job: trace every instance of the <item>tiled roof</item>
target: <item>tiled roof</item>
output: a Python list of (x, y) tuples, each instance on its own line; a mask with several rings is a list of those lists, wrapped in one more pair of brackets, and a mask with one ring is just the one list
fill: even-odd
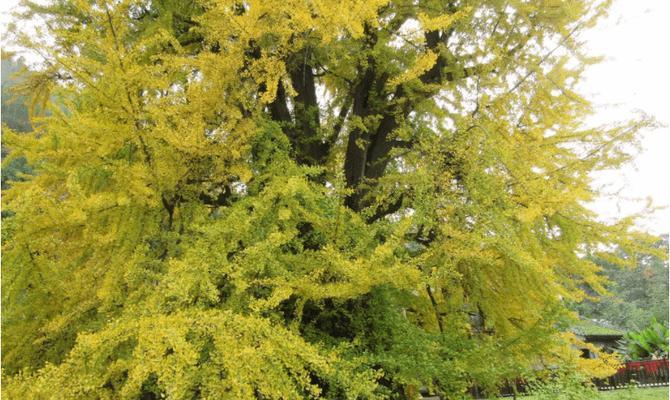
[(576, 334), (584, 336), (620, 336), (626, 332), (622, 330), (607, 324), (607, 323), (595, 320), (587, 319), (582, 319), (578, 322), (572, 326), (571, 331)]

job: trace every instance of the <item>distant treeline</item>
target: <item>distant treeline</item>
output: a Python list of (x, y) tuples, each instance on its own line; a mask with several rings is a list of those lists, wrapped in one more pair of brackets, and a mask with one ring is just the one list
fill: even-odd
[[(667, 326), (669, 309), (668, 302), (669, 293), (668, 286), (668, 259), (661, 259), (649, 256), (639, 257), (637, 268), (631, 269), (614, 266), (602, 260), (595, 261), (603, 267), (603, 273), (611, 282), (608, 287), (612, 296), (603, 296), (597, 301), (585, 301), (575, 306), (576, 310), (584, 317), (606, 321), (625, 330), (638, 330), (648, 325), (652, 318)], [(668, 235), (664, 234), (658, 244), (659, 248), (664, 249), (667, 255), (668, 243)]]
[[(1, 120), (3, 128), (6, 126), (13, 130), (20, 132), (29, 132), (33, 130), (29, 116), (29, 110), (24, 97), (16, 93), (16, 89), (22, 80), (22, 72), (26, 72), (26, 66), (22, 58), (15, 59), (8, 57), (1, 60), (1, 80), (2, 84), (1, 105)], [(24, 158), (17, 158), (2, 167), (1, 185), (3, 189), (7, 188), (10, 182), (18, 179), (22, 173), (29, 173), (30, 169)], [(2, 155), (3, 161), (7, 151), (4, 146), (2, 146)]]

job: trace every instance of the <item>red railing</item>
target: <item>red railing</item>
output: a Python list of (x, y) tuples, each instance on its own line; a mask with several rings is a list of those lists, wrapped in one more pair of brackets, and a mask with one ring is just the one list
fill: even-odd
[(608, 378), (595, 381), (596, 386), (601, 390), (609, 390), (624, 387), (631, 385), (640, 386), (664, 386), (668, 385), (669, 376), (668, 371), (668, 359), (654, 360), (632, 361), (627, 362), (613, 375)]
[[(613, 375), (604, 379), (596, 379), (593, 382), (599, 390), (611, 390), (625, 388), (631, 386), (645, 387), (662, 386), (668, 386), (669, 382), (668, 365), (668, 359), (661, 359), (659, 360), (653, 360), (633, 361), (625, 362), (621, 368)], [(527, 391), (526, 383), (520, 379), (508, 382), (500, 389), (499, 396), (506, 397), (514, 397), (518, 394), (524, 396)], [(482, 398), (474, 387), (470, 392), (473, 398)]]

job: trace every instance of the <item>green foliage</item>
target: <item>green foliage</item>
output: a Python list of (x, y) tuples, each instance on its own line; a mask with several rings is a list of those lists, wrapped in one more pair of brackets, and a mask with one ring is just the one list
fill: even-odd
[[(48, 365), (29, 381), (25, 381), (19, 376), (7, 379), (5, 394), (10, 398), (70, 398), (74, 399), (125, 398), (138, 398), (150, 394), (171, 398), (251, 398), (255, 397), (291, 399), (308, 398), (328, 398), (335, 399), (369, 397), (374, 388), (369, 371), (360, 371), (360, 366), (350, 360), (342, 360), (333, 352), (324, 355), (290, 331), (270, 325), (267, 321), (218, 310), (201, 311), (192, 310), (163, 316), (149, 316), (128, 321), (117, 320), (109, 323), (103, 332), (79, 335), (77, 345), (68, 358), (59, 366)], [(314, 382), (316, 377), (330, 383), (325, 389)]]
[(652, 357), (667, 357), (668, 353), (669, 330), (667, 325), (660, 323), (653, 318), (647, 327), (638, 331), (628, 332), (622, 340), (622, 351), (629, 357), (634, 360)]
[[(1, 75), (2, 77), (2, 107), (1, 114), (3, 127), (5, 126), (18, 132), (28, 132), (32, 130), (29, 118), (28, 108), (25, 103), (25, 98), (15, 93), (16, 86), (20, 86), (22, 80), (21, 75), (26, 73), (26, 68), (21, 58), (15, 60), (11, 58), (11, 54), (3, 54)], [(27, 164), (25, 158), (19, 157), (3, 165), (2, 169), (1, 186), (4, 189), (8, 188), (9, 182), (22, 179), (22, 175), (31, 173), (32, 169)], [(6, 155), (6, 150), (4, 146), (2, 148), (2, 158), (4, 159)]]
[(11, 54), (3, 54), (1, 75), (2, 83), (2, 123), (14, 130), (20, 132), (28, 132), (33, 130), (29, 120), (29, 111), (27, 106), (25, 97), (17, 94), (15, 89), (20, 86), (23, 80), (21, 76), (27, 72), (23, 59), (13, 59)]
[(608, 294), (600, 296), (595, 295), (596, 300), (587, 300), (574, 307), (584, 317), (608, 321), (615, 326), (628, 330), (638, 330), (647, 325), (653, 317), (663, 324), (668, 324), (668, 303), (669, 299), (668, 284), (668, 263), (667, 258), (668, 242), (667, 235), (663, 235), (661, 239), (656, 245), (662, 252), (662, 257), (641, 256), (637, 258), (637, 265), (633, 268), (622, 268), (604, 260), (595, 261), (604, 268), (602, 273), (610, 282), (607, 286)]
[(542, 400), (590, 400), (596, 398), (598, 394), (597, 390), (590, 381), (588, 377), (574, 370), (560, 368), (552, 372), (551, 376), (543, 380), (539, 380), (532, 382), (529, 386), (529, 392), (533, 399)]
[(576, 338), (561, 329), (571, 313), (566, 304), (605, 289), (599, 266), (583, 254), (606, 257), (602, 249), (618, 248), (629, 254), (643, 254), (654, 238), (632, 231), (633, 218), (604, 225), (584, 205), (595, 195), (590, 186), (593, 171), (616, 168), (630, 158), (640, 128), (654, 124), (646, 118), (605, 127), (583, 129), (590, 109), (574, 90), (585, 66), (592, 62), (575, 36), (605, 13), (606, 4), (584, 0), (537, 2), (484, 0), (450, 1), (321, 0), (177, 1), (58, 1), (27, 5), (22, 18), (45, 20), (44, 29), (31, 35), (17, 28), (17, 42), (45, 56), (45, 63), (21, 85), (32, 104), (45, 111), (32, 133), (2, 132), (10, 152), (4, 163), (24, 157), (35, 173), (4, 191), (2, 303), (3, 393), (10, 398), (104, 399), (109, 398), (415, 398), (421, 385), (448, 398), (460, 399), (474, 383), (491, 393), (507, 379), (537, 374), (537, 366), (566, 365), (592, 375), (605, 376), (617, 366), (613, 359), (580, 360)]

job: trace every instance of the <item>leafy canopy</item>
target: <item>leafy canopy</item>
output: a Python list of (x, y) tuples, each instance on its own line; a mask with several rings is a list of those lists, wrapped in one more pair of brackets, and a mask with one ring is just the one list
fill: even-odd
[(625, 162), (645, 119), (597, 128), (583, 127), (591, 107), (575, 90), (584, 67), (595, 60), (583, 53), (578, 35), (604, 13), (607, 5), (591, 1), (452, 0), (278, 1), (77, 0), (28, 3), (22, 18), (39, 21), (36, 33), (17, 33), (16, 42), (44, 56), (44, 65), (22, 83), (36, 105), (50, 112), (35, 116), (32, 134), (4, 133), (11, 158), (26, 157), (35, 174), (3, 192), (4, 208), (12, 212), (3, 221), (3, 392), (9, 397), (32, 398), (413, 398), (421, 385), (451, 398), (461, 398), (473, 383), (491, 392), (506, 379), (532, 374), (539, 365), (569, 364), (601, 376), (613, 371), (613, 359), (579, 360), (571, 336), (560, 331), (570, 324), (565, 302), (582, 300), (585, 288), (604, 290), (598, 267), (586, 255), (616, 246), (635, 255), (649, 238), (630, 232), (631, 218), (607, 226), (583, 205), (596, 195), (589, 185), (593, 171), (614, 168)]

